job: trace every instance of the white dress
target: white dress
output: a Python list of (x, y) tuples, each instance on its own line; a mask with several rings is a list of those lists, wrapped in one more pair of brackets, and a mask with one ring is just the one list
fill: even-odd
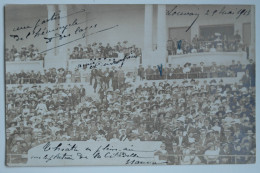
[(66, 83), (71, 83), (71, 76), (72, 78), (71, 74), (68, 73), (66, 76)]

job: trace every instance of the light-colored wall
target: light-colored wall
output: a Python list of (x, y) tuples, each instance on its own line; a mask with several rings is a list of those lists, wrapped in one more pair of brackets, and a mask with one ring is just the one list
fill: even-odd
[[(110, 27), (115, 25), (119, 26), (111, 30), (107, 31), (91, 36), (87, 37), (87, 44), (95, 42), (99, 43), (100, 41), (105, 46), (108, 42), (112, 46), (117, 44), (117, 42), (121, 42), (121, 46), (123, 41), (127, 40), (129, 46), (135, 44), (138, 48), (143, 48), (144, 41), (143, 37), (144, 33), (144, 5), (139, 5), (141, 6), (136, 5), (129, 7), (131, 5), (119, 5), (116, 9), (116, 7), (110, 9), (106, 6), (96, 7), (100, 10), (95, 10), (94, 8), (90, 9), (89, 19), (95, 18), (95, 20), (90, 21), (90, 24), (97, 24), (97, 30), (101, 30), (101, 29)], [(104, 12), (103, 9), (107, 9)]]
[[(16, 34), (20, 36), (21, 37), (26, 37), (26, 36), (29, 31), (30, 30), (27, 30), (13, 31), (14, 28), (19, 27), (29, 26), (34, 27), (33, 25), (37, 22), (38, 19), (42, 19), (47, 18), (47, 9), (46, 5), (34, 5), (30, 6), (30, 7), (26, 5), (18, 6), (8, 6), (8, 4), (5, 8), (5, 42), (6, 48), (10, 49), (13, 45), (20, 50), (22, 46), (26, 46), (27, 48), (30, 44), (34, 44), (38, 48), (42, 47), (46, 50), (46, 45), (39, 41), (34, 41), (37, 40), (30, 36), (26, 39), (22, 41), (15, 41), (12, 37), (11, 39), (10, 35)], [(43, 25), (46, 26), (48, 25)]]

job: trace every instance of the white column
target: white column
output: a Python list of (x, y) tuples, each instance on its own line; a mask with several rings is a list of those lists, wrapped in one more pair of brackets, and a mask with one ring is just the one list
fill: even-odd
[(251, 30), (251, 40), (249, 48), (249, 58), (255, 58), (255, 7), (253, 4), (251, 7), (251, 28), (250, 26)]
[[(61, 17), (59, 21), (59, 25), (60, 27), (65, 26), (68, 24), (67, 11), (67, 5), (61, 4), (62, 5), (58, 5), (58, 6), (60, 13), (60, 17)], [(62, 46), (58, 48), (57, 47), (57, 52), (58, 56), (61, 61), (66, 62), (68, 57), (68, 45), (64, 45)], [(67, 43), (68, 41), (67, 37), (63, 37), (63, 39), (62, 40), (58, 39), (57, 45), (61, 45)], [(63, 36), (67, 36), (68, 34), (68, 29), (66, 29), (63, 33), (63, 29), (60, 29), (59, 32), (59, 34)]]
[(241, 36), (241, 40), (243, 40), (243, 23), (238, 20), (237, 21), (236, 23), (235, 21), (234, 28), (234, 36), (238, 30), (238, 34)]
[(144, 51), (147, 52), (151, 52), (152, 50), (152, 36), (153, 20), (153, 5), (151, 4), (145, 4), (145, 14), (144, 31)]
[(160, 4), (158, 6), (157, 23), (157, 49), (159, 57), (163, 63), (164, 61), (165, 63), (165, 59), (167, 55), (167, 28), (168, 30), (166, 23), (166, 5)]
[[(47, 58), (51, 58), (55, 55), (55, 51), (56, 50), (51, 48), (54, 48), (55, 46), (55, 40), (50, 41), (52, 42), (47, 43), (47, 50), (49, 51), (45, 52), (47, 53)], [(53, 5), (47, 5), (48, 17), (48, 19), (50, 19), (54, 13), (55, 11), (55, 6)], [(51, 20), (53, 21), (49, 21), (48, 24), (48, 30), (52, 30), (55, 29), (55, 20)], [(53, 32), (49, 32), (48, 34), (48, 38), (50, 38), (54, 36), (54, 33)], [(51, 49), (53, 50), (48, 50)]]
[(191, 28), (191, 42), (192, 40), (195, 36), (196, 34), (199, 38), (199, 33), (200, 35), (199, 30), (199, 26), (198, 22), (195, 22), (193, 26)]

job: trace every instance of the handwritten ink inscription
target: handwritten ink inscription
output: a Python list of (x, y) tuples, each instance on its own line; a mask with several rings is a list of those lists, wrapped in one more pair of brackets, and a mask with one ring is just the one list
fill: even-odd
[(80, 68), (93, 69), (101, 67), (110, 66), (115, 66), (122, 67), (124, 64), (126, 60), (131, 59), (135, 59), (139, 57), (135, 55), (126, 55), (122, 58), (115, 58), (111, 59), (113, 58), (108, 59), (106, 58), (90, 59), (90, 61), (83, 64), (78, 64), (78, 66), (74, 68)]
[[(24, 26), (15, 26), (12, 31), (12, 33), (8, 36), (17, 42), (21, 42), (28, 39), (35, 39), (35, 41), (39, 41), (43, 43), (48, 44), (52, 42), (57, 39), (60, 40), (65, 40), (65, 42), (45, 50), (40, 51), (40, 53), (44, 53), (50, 50), (75, 42), (88, 36), (100, 33), (118, 27), (118, 25), (116, 24), (106, 28), (99, 28), (97, 23), (90, 24), (86, 25), (89, 20), (82, 21), (81, 22), (82, 18), (78, 18), (76, 14), (85, 13), (89, 13), (84, 9), (65, 16), (60, 15), (61, 11), (53, 13), (50, 18), (42, 19), (37, 19), (30, 24), (24, 24)], [(67, 24), (62, 25), (59, 19), (66, 20), (69, 16), (72, 22)], [(56, 27), (54, 22), (58, 23)], [(88, 32), (90, 34), (85, 34)]]
[(77, 141), (62, 141), (58, 142), (57, 141), (53, 142), (49, 142), (35, 147), (29, 150), (28, 157), (27, 165), (36, 165), (49, 166), (53, 165), (60, 166), (64, 165), (64, 163), (68, 163), (71, 165), (107, 165), (111, 164), (122, 165), (134, 165), (143, 164), (147, 165), (164, 164), (167, 162), (164, 160), (160, 160), (155, 154), (160, 148), (161, 142), (115, 142), (117, 143), (109, 142), (99, 142)]
[(242, 17), (243, 16), (247, 16), (251, 14), (251, 10), (246, 8), (242, 8), (230, 9), (225, 6), (219, 9), (207, 9), (204, 11), (203, 11), (199, 8), (197, 8), (197, 11), (195, 7), (193, 11), (185, 10), (183, 10), (178, 7), (177, 5), (172, 8), (167, 10), (166, 11), (166, 15), (169, 16), (183, 16), (194, 17), (193, 21), (192, 22), (188, 27), (185, 32), (189, 31), (194, 24), (198, 19), (199, 17), (204, 15), (205, 16), (211, 17), (219, 15), (224, 16), (233, 16), (236, 20)]

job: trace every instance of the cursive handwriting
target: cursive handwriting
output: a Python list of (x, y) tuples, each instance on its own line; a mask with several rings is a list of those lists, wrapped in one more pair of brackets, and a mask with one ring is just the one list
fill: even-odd
[(129, 159), (128, 159), (125, 164), (128, 165), (157, 165), (161, 164), (165, 164), (169, 163), (165, 161), (163, 162), (149, 161), (140, 161), (136, 159), (133, 160)]
[(34, 28), (32, 32), (32, 33), (34, 36), (34, 38), (48, 34), (48, 33), (61, 30), (62, 35), (69, 27), (73, 27), (74, 26), (79, 25), (78, 20), (79, 19), (75, 19), (72, 23), (70, 23), (66, 25), (56, 27), (58, 28), (49, 29), (49, 30), (45, 27), (43, 28), (39, 26), (41, 25), (37, 24), (40, 22), (40, 18), (35, 24)]
[(141, 157), (136, 153), (133, 152), (128, 154), (128, 153), (121, 151), (113, 153), (110, 152), (107, 152), (104, 156), (105, 158), (109, 158), (124, 157), (139, 157), (137, 158)]
[(178, 7), (177, 5), (172, 8), (168, 10), (166, 10), (166, 15), (169, 16), (184, 16), (195, 17), (191, 24), (190, 24), (186, 30), (186, 32), (189, 31), (194, 24), (198, 19), (199, 17), (203, 15), (206, 16), (213, 16), (220, 15), (225, 16), (229, 15), (230, 16), (234, 16), (235, 19), (239, 19), (242, 16), (247, 16), (251, 14), (251, 10), (249, 9), (244, 8), (228, 9), (224, 5), (222, 8), (218, 9), (207, 9), (203, 12), (198, 10), (200, 12), (197, 12), (185, 11), (178, 8), (179, 6)]
[(225, 15), (229, 15), (233, 16), (234, 15), (236, 19), (240, 18), (242, 16), (247, 16), (251, 14), (251, 10), (249, 9), (244, 8), (238, 9), (226, 9), (226, 6), (223, 6), (221, 9), (207, 10), (206, 11), (204, 14), (207, 16)]
[(176, 6), (170, 10), (166, 10), (166, 15), (171, 16), (194, 16), (196, 17), (192, 22), (188, 28), (187, 27), (186, 32), (190, 30), (190, 29), (194, 24), (196, 22), (200, 15), (199, 13), (186, 11), (178, 11), (178, 6)]
[(43, 158), (44, 159), (46, 163), (52, 160), (56, 160), (54, 159), (59, 160), (74, 160), (74, 159), (70, 153), (70, 155), (66, 153), (63, 154), (59, 153), (55, 155), (50, 155), (46, 154)]
[[(38, 38), (42, 36), (46, 41), (47, 39), (46, 43), (50, 43), (53, 39), (57, 38), (61, 40), (62, 39), (66, 37), (70, 37), (71, 35), (70, 33), (65, 35), (64, 36), (65, 31), (72, 27), (77, 26), (78, 26), (76, 30), (71, 33), (77, 34), (80, 32), (85, 31), (91, 29), (93, 29), (97, 27), (97, 24), (96, 24), (89, 26), (84, 27), (84, 29), (81, 29), (81, 27), (79, 25), (86, 22), (87, 21), (79, 23), (77, 18), (72, 21), (74, 22), (64, 25), (57, 24), (59, 25), (59, 26), (55, 28), (47, 28), (46, 26), (42, 26), (41, 21), (41, 19), (38, 19), (36, 23), (35, 22), (34, 27), (31, 27), (29, 26), (25, 28), (28, 29), (30, 28), (33, 30), (29, 30), (24, 38), (22, 34), (11, 34), (10, 37), (14, 39), (16, 40), (14, 41), (20, 41), (30, 38), (28, 37)], [(54, 34), (52, 37), (47, 37), (46, 35), (49, 33), (55, 32), (56, 31), (60, 31), (61, 34), (55, 33)], [(21, 27), (19, 27), (15, 30), (20, 29), (21, 31)], [(26, 27), (22, 27), (24, 28)]]
[(20, 26), (13, 28), (13, 31), (16, 31), (25, 30), (33, 27), (30, 26)]
[(143, 145), (139, 143), (129, 142), (112, 143), (108, 142), (96, 142), (96, 143), (85, 141), (56, 141), (54, 142), (48, 142), (35, 147), (29, 150), (28, 154), (28, 163), (37, 163), (42, 162), (42, 165), (62, 165), (64, 162), (73, 164), (83, 164), (94, 163), (103, 164), (106, 159), (108, 163), (117, 162), (118, 164), (125, 165), (136, 165), (140, 164), (145, 165), (153, 165), (166, 164), (165, 160), (159, 160), (158, 157), (155, 157), (155, 154), (159, 147), (160, 142), (148, 142), (152, 145), (154, 143), (155, 147), (151, 147), (148, 151), (146, 146), (145, 148), (146, 141)]
[[(86, 32), (82, 33), (82, 35), (78, 38), (67, 42), (51, 48), (45, 50), (40, 52), (40, 53), (44, 53), (46, 52), (65, 45), (67, 44), (71, 44), (69, 43), (75, 42), (79, 40), (83, 39), (88, 36), (89, 36), (102, 32), (109, 30), (110, 30), (119, 26), (120, 25), (114, 25), (114, 26), (99, 30), (90, 34), (86, 35)], [(57, 38), (59, 38), (58, 36)]]
[(81, 153), (77, 153), (78, 158), (81, 159), (88, 159), (88, 156), (84, 155)]
[[(49, 25), (52, 22), (59, 21), (59, 19), (66, 18), (69, 16), (72, 16), (79, 13), (88, 13), (85, 9), (81, 9), (83, 10), (80, 10), (65, 16), (60, 15), (61, 11), (57, 12), (53, 12), (53, 14), (48, 18), (41, 19), (41, 18), (37, 19), (32, 25), (27, 25), (14, 27), (12, 31), (14, 32), (8, 36), (18, 42), (19, 41), (20, 42), (30, 38), (37, 39), (43, 39), (45, 42), (47, 44), (54, 41), (56, 39), (62, 40), (76, 35), (81, 34), (81, 39), (86, 37), (85, 36), (86, 32), (93, 30), (98, 27), (97, 23), (92, 25), (86, 26), (81, 26), (88, 21), (94, 19), (89, 19), (82, 21), (78, 21), (80, 20), (76, 17), (75, 16), (73, 20), (71, 20), (72, 22), (63, 25), (59, 22), (56, 27), (53, 24)], [(47, 27), (46, 24), (49, 26), (53, 25), (53, 28), (49, 27)], [(56, 48), (61, 46), (63, 45), (58, 45), (60, 46), (53, 47)], [(102, 32), (103, 28), (98, 32)], [(48, 51), (49, 50), (46, 50), (41, 53)], [(22, 32), (17, 32), (19, 31), (24, 31)], [(69, 43), (70, 43), (74, 41), (70, 41)], [(110, 28), (106, 28), (104, 29), (108, 29)], [(78, 39), (74, 40), (77, 41)]]
[[(126, 158), (130, 157), (137, 158), (152, 158), (150, 157), (146, 157), (138, 156), (140, 155), (134, 152), (135, 151), (127, 150), (124, 148), (123, 151), (120, 149), (114, 147), (113, 145), (109, 144), (104, 147), (100, 146), (99, 146), (97, 150), (94, 152), (93, 157), (94, 158), (111, 158), (111, 159), (114, 158)], [(102, 156), (104, 157), (102, 157), (101, 152), (102, 154), (104, 150), (105, 151), (104, 155)]]
[[(112, 66), (118, 64), (119, 64), (121, 68), (124, 64), (126, 60), (131, 59), (137, 58), (137, 56), (135, 55), (125, 55), (124, 58), (119, 59), (115, 59), (115, 58), (112, 60), (113, 59), (109, 59), (107, 60), (112, 62), (105, 62), (99, 61), (102, 59), (100, 58), (99, 57), (97, 62), (96, 60), (98, 59), (91, 59), (90, 58), (91, 62), (82, 64), (78, 64), (77, 68), (87, 68), (92, 69), (104, 66)], [(104, 59), (106, 59), (105, 57)]]
[[(37, 25), (38, 26), (40, 25), (38, 24), (43, 24), (47, 23), (51, 21), (57, 20), (62, 18), (66, 18), (66, 17), (74, 15), (80, 13), (84, 12), (87, 13), (85, 9), (80, 9), (82, 10), (77, 11), (66, 16), (60, 16), (60, 10), (59, 12), (55, 12), (52, 14), (50, 18), (44, 19), (38, 19), (37, 23), (36, 21)], [(13, 30), (14, 31), (26, 30), (27, 29), (32, 28), (32, 26), (17, 26), (19, 27), (14, 27)], [(35, 24), (34, 27), (36, 26)]]
[(51, 151), (49, 150), (54, 151), (78, 151), (77, 146), (76, 144), (70, 144), (70, 143), (64, 146), (62, 143), (60, 143), (56, 146), (52, 147), (50, 142), (46, 143), (43, 147), (43, 150), (46, 151)]

